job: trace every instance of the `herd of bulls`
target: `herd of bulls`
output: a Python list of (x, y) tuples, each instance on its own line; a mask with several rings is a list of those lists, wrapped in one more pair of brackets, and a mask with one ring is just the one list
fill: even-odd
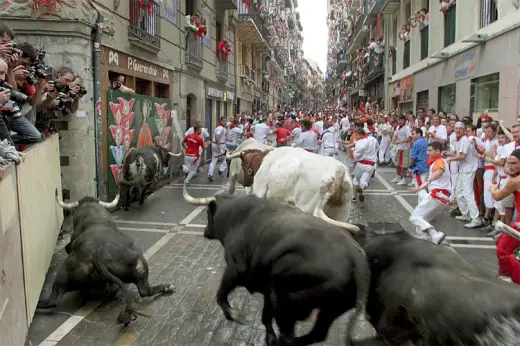
[[(336, 160), (313, 154), (294, 148), (254, 148), (243, 150), (239, 147), (236, 155), (227, 155), (232, 160), (230, 178), (252, 188), (253, 194), (234, 196), (228, 192), (205, 198), (192, 198), (184, 185), (183, 195), (186, 202), (197, 205), (207, 205), (207, 225), (204, 231), (204, 238), (218, 240), (223, 246), (226, 265), (216, 299), (227, 319), (239, 322), (244, 322), (243, 316), (228, 303), (228, 295), (238, 286), (263, 295), (262, 323), (266, 327), (266, 345), (308, 345), (325, 340), (332, 323), (345, 312), (353, 309), (354, 313), (346, 326), (347, 345), (402, 345), (408, 343), (419, 345), (515, 345), (520, 329), (520, 292), (517, 286), (498, 280), (481, 272), (450, 249), (417, 239), (405, 232), (399, 224), (352, 225), (340, 217), (350, 206), (352, 189), (348, 169)], [(58, 204), (64, 209), (75, 209), (71, 239), (66, 248), (68, 255), (54, 282), (50, 297), (39, 302), (38, 308), (53, 308), (65, 292), (112, 284), (119, 286), (125, 298), (125, 308), (118, 320), (126, 325), (131, 321), (133, 311), (125, 283), (135, 283), (141, 296), (171, 293), (175, 288), (169, 284), (149, 286), (147, 261), (133, 240), (118, 230), (107, 209), (119, 205), (118, 197), (109, 204), (88, 196), (75, 203), (63, 203), (56, 194)], [(367, 319), (378, 333), (369, 339), (352, 341), (354, 325)], [(295, 323), (308, 319), (314, 309), (319, 311), (314, 326), (307, 335), (295, 336)], [(137, 156), (132, 172), (142, 169), (144, 160)], [(274, 332), (273, 321), (278, 325), (279, 335)]]

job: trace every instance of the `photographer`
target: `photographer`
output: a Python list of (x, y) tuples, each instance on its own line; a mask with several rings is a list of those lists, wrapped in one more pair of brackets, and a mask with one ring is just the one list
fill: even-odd
[(113, 91), (119, 91), (125, 93), (131, 94), (135, 94), (135, 92), (133, 89), (129, 88), (124, 85), (125, 77), (125, 76), (120, 74), (115, 76), (115, 77), (111, 79), (110, 89)]
[(4, 23), (0, 22), (0, 56), (8, 65), (8, 70), (6, 76), (3, 81), (13, 86), (13, 90), (17, 90), (13, 70), (15, 63), (18, 59), (18, 55), (19, 51), (16, 46), (16, 45), (12, 40), (14, 39), (15, 35), (14, 31), (8, 26)]

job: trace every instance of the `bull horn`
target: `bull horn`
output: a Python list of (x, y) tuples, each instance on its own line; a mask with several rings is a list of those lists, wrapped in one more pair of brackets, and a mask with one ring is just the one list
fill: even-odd
[(226, 158), (227, 160), (231, 160), (237, 158), (241, 156), (241, 151), (239, 151), (229, 154), (226, 153)]
[(193, 197), (188, 194), (186, 185), (184, 182), (183, 187), (183, 196), (185, 201), (190, 204), (199, 205), (207, 205), (211, 203), (216, 201), (216, 197), (215, 196), (203, 198), (195, 198)]
[(172, 152), (168, 151), (168, 154), (171, 156), (178, 157), (182, 155), (183, 154), (182, 151), (180, 153), (176, 154)]
[(118, 193), (112, 202), (108, 203), (107, 202), (99, 201), (99, 204), (104, 207), (108, 209), (110, 209), (116, 207), (118, 204), (120, 196), (120, 194)]
[(319, 208), (318, 215), (318, 217), (327, 222), (331, 224), (344, 229), (350, 232), (351, 233), (356, 233), (360, 231), (360, 228), (352, 224), (335, 220), (334, 220), (327, 216), (323, 210), (323, 208)]
[(57, 187), (55, 190), (55, 197), (58, 204), (61, 208), (68, 210), (72, 209), (78, 206), (80, 202), (76, 201), (71, 203), (67, 203), (63, 202), (59, 195)]

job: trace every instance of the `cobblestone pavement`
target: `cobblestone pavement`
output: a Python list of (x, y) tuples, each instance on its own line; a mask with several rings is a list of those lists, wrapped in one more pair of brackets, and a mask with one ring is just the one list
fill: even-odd
[[(150, 317), (140, 316), (126, 328), (117, 325), (116, 319), (122, 308), (121, 300), (92, 301), (84, 305), (76, 293), (70, 293), (65, 296), (57, 309), (50, 312), (37, 311), (30, 329), (27, 344), (46, 346), (119, 346), (130, 345), (143, 346), (264, 345), (264, 329), (260, 321), (262, 299), (257, 295), (251, 295), (241, 288), (232, 295), (231, 304), (245, 312), (249, 323), (241, 325), (227, 321), (214, 300), (224, 266), (221, 245), (216, 241), (208, 241), (201, 236), (207, 219), (203, 207), (188, 206), (182, 199), (182, 184), (176, 182), (151, 195), (142, 208), (134, 204), (129, 212), (117, 211), (113, 215), (121, 230), (133, 237), (143, 250), (150, 266), (150, 279), (152, 283), (173, 283), (178, 289), (173, 295), (142, 299), (136, 298), (134, 305)], [(372, 181), (364, 204), (356, 203), (351, 218), (363, 222), (399, 222), (407, 231), (414, 231), (408, 220), (410, 210), (416, 205), (416, 197), (404, 188), (388, 182), (393, 178), (393, 170), (379, 167), (377, 175)], [(493, 241), (481, 230), (465, 230), (462, 223), (448, 216), (443, 216), (433, 224), (449, 235), (447, 239), (451, 246), (467, 260), (486, 271), (496, 272), (496, 260)], [(207, 196), (216, 192), (226, 180), (215, 175), (215, 183), (208, 182), (205, 169), (194, 181), (190, 188), (190, 193), (195, 196)], [(66, 255), (63, 249), (66, 239), (59, 241), (42, 294), (43, 298), (47, 296), (57, 268)], [(347, 316), (342, 316), (333, 326), (325, 345), (342, 345)], [(365, 326), (355, 333), (358, 338), (368, 334), (371, 330)], [(309, 329), (311, 320), (301, 325), (300, 331)], [(130, 289), (137, 297), (137, 292), (133, 284)], [(243, 189), (239, 188), (236, 193), (243, 193)]]

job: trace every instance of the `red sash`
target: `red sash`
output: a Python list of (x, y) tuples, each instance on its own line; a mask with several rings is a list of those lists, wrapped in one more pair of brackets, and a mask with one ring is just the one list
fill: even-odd
[(361, 160), (357, 162), (359, 162), (359, 163), (368, 165), (375, 166), (375, 162), (367, 160)]
[[(449, 191), (445, 189), (436, 189), (436, 188), (431, 190), (431, 196), (432, 198), (437, 200), (444, 204), (451, 204), (451, 201), (445, 197), (449, 197), (450, 195)], [(443, 196), (439, 195), (441, 194), (445, 196)]]
[(495, 168), (495, 166), (491, 165), (485, 165), (484, 168), (486, 170), (494, 170)]

